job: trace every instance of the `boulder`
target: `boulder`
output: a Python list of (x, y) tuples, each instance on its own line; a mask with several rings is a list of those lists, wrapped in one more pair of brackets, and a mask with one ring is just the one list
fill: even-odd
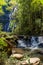
[(30, 58), (30, 64), (37, 65), (40, 63), (40, 59), (36, 57), (32, 58)]
[(37, 46), (40, 48), (43, 48), (43, 43), (41, 43)]
[(24, 54), (24, 50), (20, 48), (12, 48), (12, 54), (18, 53), (19, 54)]
[(21, 65), (29, 65), (28, 61), (26, 60), (27, 61), (23, 61), (22, 60)]
[(23, 58), (23, 55), (21, 54), (12, 54), (11, 57), (19, 59)]

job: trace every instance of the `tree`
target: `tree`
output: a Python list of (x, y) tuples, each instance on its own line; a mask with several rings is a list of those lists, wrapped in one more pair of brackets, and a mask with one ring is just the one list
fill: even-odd
[[(22, 1), (24, 0), (19, 0), (18, 3), (18, 8), (19, 6), (18, 10), (17, 17), (19, 21), (17, 28), (16, 27), (15, 31), (20, 33), (21, 34), (27, 34), (31, 33), (32, 27), (32, 26), (31, 13), (31, 4), (32, 0), (26, 0)], [(31, 26), (31, 30), (30, 28)], [(18, 32), (17, 30), (18, 28)]]
[[(18, 7), (17, 17), (19, 22), (15, 30), (16, 33), (19, 34), (27, 34), (31, 35), (31, 34), (33, 35), (36, 34), (34, 35), (39, 34), (41, 33), (41, 23), (42, 25), (41, 20), (41, 16), (42, 18), (41, 13), (41, 8), (42, 10), (41, 5), (43, 5), (42, 2), (42, 0), (23, 0), (25, 1), (21, 0), (18, 0), (18, 4), (19, 8)], [(38, 24), (37, 22), (38, 20)], [(39, 22), (39, 20), (40, 20), (40, 21)]]

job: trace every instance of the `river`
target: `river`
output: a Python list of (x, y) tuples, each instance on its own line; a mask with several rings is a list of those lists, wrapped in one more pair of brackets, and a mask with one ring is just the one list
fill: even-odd
[(43, 48), (43, 36), (37, 36), (39, 37), (31, 36), (30, 39), (24, 40), (26, 39), (20, 38), (22, 39), (17, 40), (18, 44), (18, 47), (23, 48), (31, 48), (32, 49)]

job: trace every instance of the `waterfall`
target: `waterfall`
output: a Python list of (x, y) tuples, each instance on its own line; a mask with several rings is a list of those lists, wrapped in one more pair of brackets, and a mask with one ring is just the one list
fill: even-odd
[(38, 37), (39, 44), (42, 43), (43, 43), (43, 36), (39, 36), (41, 37)]
[[(14, 7), (10, 14), (9, 15), (9, 22), (10, 20), (9, 25), (7, 30), (13, 31), (14, 29), (15, 26), (16, 28), (16, 25), (13, 21), (11, 24), (12, 18), (12, 16), (16, 14), (15, 13), (17, 10), (17, 5), (15, 6)], [(14, 19), (15, 19), (15, 18), (14, 17)], [(11, 27), (11, 25), (12, 25), (12, 26)]]
[(18, 47), (20, 47), (25, 48), (26, 46), (26, 45), (23, 39), (19, 40), (18, 39), (18, 44), (19, 42)]
[(37, 48), (38, 47), (38, 43), (37, 40), (39, 39), (36, 40), (37, 37), (34, 37), (34, 35), (31, 39), (31, 43), (32, 43), (31, 47), (33, 48)]
[[(29, 39), (27, 41), (23, 39), (19, 39), (18, 42), (18, 47), (21, 47), (34, 49), (40, 48), (38, 47), (43, 47), (43, 36), (39, 36), (39, 37), (32, 36), (30, 39), (32, 41), (29, 41)], [(40, 45), (41, 45), (42, 46), (40, 46)]]
[(39, 44), (38, 46), (41, 48), (43, 48), (43, 36), (41, 36), (38, 38)]

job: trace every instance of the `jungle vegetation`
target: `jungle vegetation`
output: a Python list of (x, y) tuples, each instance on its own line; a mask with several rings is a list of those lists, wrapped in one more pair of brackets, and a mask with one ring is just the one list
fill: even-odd
[[(18, 0), (18, 1), (17, 0), (0, 0), (0, 24), (1, 26), (0, 26), (0, 30), (3, 30), (3, 25), (6, 23), (6, 20), (4, 20), (4, 22), (2, 21), (3, 18), (1, 18), (2, 16), (6, 14), (6, 12), (11, 12), (14, 6), (16, 5), (18, 5), (18, 9), (17, 12), (15, 13), (15, 16), (13, 12), (12, 18), (13, 18), (13, 20), (10, 20), (11, 23), (10, 23), (11, 25), (10, 26), (12, 30), (12, 26), (15, 26), (13, 25), (16, 21), (17, 25), (16, 25), (16, 28), (13, 29), (13, 32), (14, 34), (16, 33), (16, 34), (24, 34), (24, 35), (40, 35), (40, 34), (43, 34), (43, 0), (25, 0), (23, 1), (23, 0)], [(6, 11), (3, 10), (3, 7), (6, 7)], [(7, 22), (9, 22), (8, 20)], [(4, 18), (5, 19), (5, 18)], [(2, 23), (3, 23), (3, 24)]]

